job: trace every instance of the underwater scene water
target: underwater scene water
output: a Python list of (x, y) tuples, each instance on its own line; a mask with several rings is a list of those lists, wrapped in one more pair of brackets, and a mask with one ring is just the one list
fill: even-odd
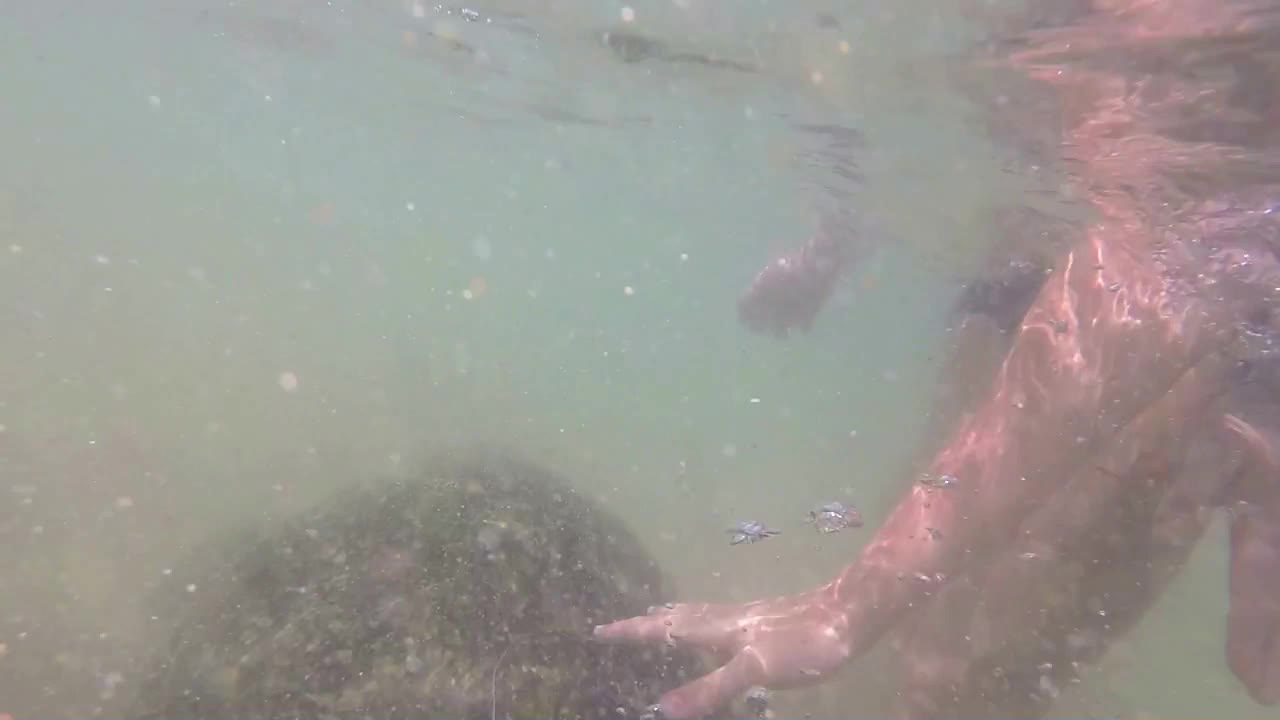
[[(645, 714), (798, 717), (1269, 717), (1280, 697), (1280, 501), (1273, 349), (1280, 298), (1280, 3), (1194, 0), (738, 1), (122, 0), (111, 3), (5, 0), (0, 18), (0, 717), (638, 717)], [(591, 628), (647, 613), (654, 611), (619, 644)], [(720, 688), (673, 692), (734, 658)]]

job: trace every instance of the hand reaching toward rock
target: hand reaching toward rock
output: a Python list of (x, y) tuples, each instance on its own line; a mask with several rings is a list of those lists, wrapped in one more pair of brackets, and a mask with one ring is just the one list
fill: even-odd
[(659, 707), (663, 718), (692, 718), (710, 715), (754, 686), (785, 688), (816, 682), (842, 665), (851, 656), (847, 619), (829, 586), (812, 592), (743, 604), (676, 604), (652, 609), (648, 614), (596, 627), (594, 635), (604, 642), (664, 643), (694, 647), (729, 657), (722, 667), (703, 677), (663, 695)]

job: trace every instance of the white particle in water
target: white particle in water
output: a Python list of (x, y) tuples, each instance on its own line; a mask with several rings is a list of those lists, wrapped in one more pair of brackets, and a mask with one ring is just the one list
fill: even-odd
[(119, 509), (128, 509), (133, 507), (134, 503), (133, 498), (126, 496), (120, 496), (115, 501), (115, 506)]
[(492, 247), (490, 242), (485, 236), (481, 235), (476, 238), (472, 244), (472, 251), (474, 256), (478, 259), (485, 261), (489, 260), (492, 255)]
[(295, 373), (288, 371), (283, 371), (278, 378), (279, 387), (286, 392), (293, 393), (299, 388), (299, 379)]
[(118, 672), (110, 672), (100, 676), (101, 690), (99, 694), (100, 698), (106, 700), (114, 697), (117, 686), (124, 682), (124, 678), (122, 674)]
[(633, 287), (628, 285), (623, 288), (624, 295), (628, 296), (632, 296), (636, 293)]
[(186, 591), (189, 593), (194, 593), (197, 589), (197, 585), (193, 584), (188, 584), (186, 587)]
[(407, 202), (405, 207), (408, 211), (413, 212), (415, 209), (415, 204), (412, 202)]
[(456, 342), (454, 349), (454, 361), (455, 371), (460, 375), (465, 375), (469, 374), (471, 359), (468, 347), (464, 342)]
[(635, 10), (628, 6), (624, 6), (620, 12), (621, 21), (625, 23), (630, 23), (635, 21), (636, 15)]
[(476, 541), (485, 550), (489, 552), (494, 552), (500, 548), (502, 541), (502, 535), (499, 529), (491, 526), (485, 526), (478, 531)]
[(1051, 698), (1056, 698), (1059, 694), (1059, 690), (1049, 676), (1045, 675), (1040, 677), (1039, 686), (1040, 690)]
[(161, 103), (161, 99), (155, 95), (151, 95), (148, 99), (149, 104), (153, 107), (158, 107)]

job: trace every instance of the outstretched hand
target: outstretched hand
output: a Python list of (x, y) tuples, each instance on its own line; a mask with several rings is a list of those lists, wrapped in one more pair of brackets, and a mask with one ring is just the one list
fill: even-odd
[(813, 683), (841, 666), (850, 656), (848, 620), (832, 598), (829, 588), (814, 592), (739, 605), (678, 604), (652, 608), (648, 614), (596, 627), (593, 635), (602, 642), (663, 643), (706, 650), (730, 658), (721, 668), (664, 695), (659, 704), (663, 718), (695, 718), (710, 715), (754, 686), (778, 689)]

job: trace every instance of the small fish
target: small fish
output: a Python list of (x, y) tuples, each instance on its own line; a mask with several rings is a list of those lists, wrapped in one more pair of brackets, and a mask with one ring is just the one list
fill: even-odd
[(919, 483), (926, 487), (937, 489), (947, 488), (955, 485), (958, 481), (955, 476), (948, 474), (943, 474), (936, 476), (926, 474), (921, 476)]
[(863, 520), (859, 511), (838, 501), (834, 501), (823, 504), (809, 512), (809, 521), (813, 523), (818, 531), (824, 534), (837, 532), (852, 527), (856, 528), (863, 526)]
[(758, 542), (781, 533), (767, 528), (763, 523), (756, 521), (745, 521), (739, 523), (733, 528), (725, 531), (733, 535), (730, 544), (734, 545)]

